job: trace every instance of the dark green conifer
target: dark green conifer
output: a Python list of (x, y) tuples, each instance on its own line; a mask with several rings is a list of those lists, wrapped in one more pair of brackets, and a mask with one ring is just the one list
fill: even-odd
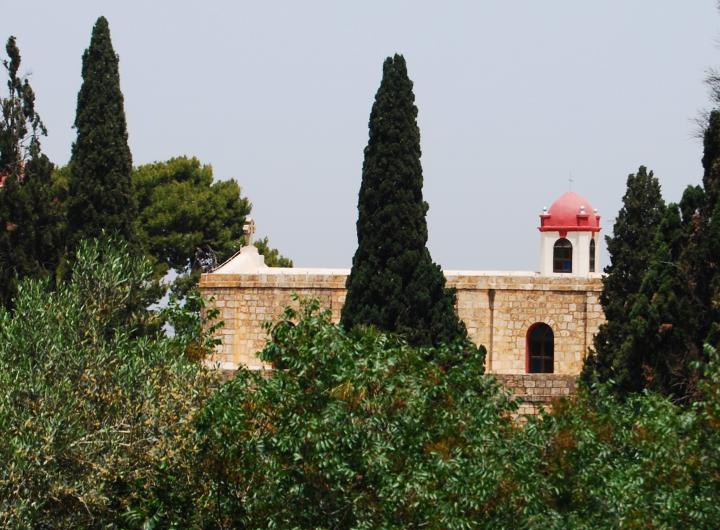
[(665, 208), (659, 183), (652, 171), (648, 173), (646, 167), (640, 166), (636, 174), (630, 174), (627, 179), (626, 193), (623, 197), (623, 205), (615, 221), (612, 236), (605, 236), (611, 263), (605, 270), (606, 275), (603, 279), (603, 290), (600, 299), (607, 321), (601, 326), (595, 338), (594, 349), (586, 359), (581, 378), (587, 382), (597, 379), (601, 381), (614, 380), (622, 390), (633, 388), (633, 379), (637, 373), (636, 368), (629, 368), (626, 364), (635, 362), (625, 357), (628, 353), (625, 348), (633, 332), (633, 323), (628, 320), (628, 314), (633, 304), (654, 253), (655, 234)]
[(104, 17), (99, 17), (93, 29), (90, 45), (83, 54), (82, 75), (83, 81), (78, 97), (75, 124), (77, 139), (73, 146), (70, 168), (68, 207), (68, 221), (70, 233), (70, 244), (74, 247), (80, 239), (100, 236), (103, 231), (116, 233), (127, 240), (135, 240), (132, 227), (136, 211), (131, 186), (132, 159), (128, 143), (127, 127), (119, 78), (118, 57), (113, 50), (108, 23)]
[(628, 327), (632, 332), (617, 350), (612, 376), (620, 393), (637, 391), (647, 388), (662, 392), (677, 401), (692, 400), (696, 390), (697, 376), (692, 363), (704, 359), (704, 343), (716, 344), (720, 338), (720, 211), (720, 112), (712, 111), (704, 135), (703, 186), (688, 186), (679, 205), (671, 205), (658, 227), (653, 255), (639, 291), (628, 314)]
[(0, 98), (2, 113), (0, 120), (0, 175), (3, 181), (0, 190), (0, 304), (7, 306), (11, 304), (17, 280), (28, 277), (36, 278), (52, 275), (59, 261), (63, 246), (63, 216), (61, 206), (54, 193), (52, 178), (53, 165), (41, 151), (40, 137), (46, 134), (46, 130), (35, 108), (35, 95), (27, 79), (22, 79), (18, 74), (21, 58), (14, 37), (10, 37), (5, 48), (9, 59), (2, 62), (8, 74), (8, 96)]
[(696, 245), (702, 249), (697, 257), (696, 282), (706, 311), (704, 315), (703, 340), (716, 347), (720, 347), (720, 111), (714, 110), (710, 114), (704, 135), (703, 178), (703, 186), (706, 200), (700, 212), (701, 220)]
[(439, 266), (433, 263), (426, 245), (428, 235), (426, 221), (427, 204), (422, 195), (423, 180), (421, 162), (420, 133), (416, 121), (417, 109), (414, 103), (413, 84), (408, 77), (404, 58), (398, 54), (384, 61), (383, 77), (375, 98), (369, 121), (369, 141), (365, 151), (361, 186), (359, 194), (357, 230), (358, 246), (347, 282), (347, 297), (340, 319), (346, 330), (358, 325), (371, 325), (383, 330), (403, 334), (413, 345), (436, 345), (466, 338), (466, 328), (454, 312), (455, 293), (445, 287), (445, 279)]
[(715, 110), (710, 113), (707, 125), (703, 135), (703, 143), (704, 151), (702, 160), (703, 170), (703, 186), (708, 198), (708, 204), (713, 206), (717, 202), (720, 195), (720, 167), (717, 166), (720, 159), (720, 111)]
[(706, 310), (694, 287), (695, 277), (693, 263), (698, 250), (693, 235), (698, 223), (698, 211), (705, 199), (703, 191), (700, 187), (688, 186), (679, 205), (671, 204), (659, 224), (654, 244), (655, 251), (635, 302), (628, 314), (628, 322), (634, 327), (632, 338), (623, 345), (620, 354), (625, 361), (615, 384), (624, 392), (639, 391), (647, 388), (667, 395), (678, 401), (684, 401), (692, 397), (695, 390), (696, 376), (692, 364), (702, 357), (703, 316)]

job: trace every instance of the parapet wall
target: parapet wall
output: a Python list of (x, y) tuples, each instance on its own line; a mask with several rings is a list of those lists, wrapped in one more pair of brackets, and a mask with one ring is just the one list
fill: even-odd
[[(476, 343), (485, 345), (488, 351), (487, 372), (501, 374), (526, 374), (526, 332), (534, 323), (544, 322), (553, 329), (555, 340), (555, 374), (575, 376), (580, 372), (582, 361), (598, 327), (604, 320), (599, 298), (601, 283), (599, 275), (590, 278), (568, 277), (545, 277), (529, 272), (504, 272), (446, 271), (447, 285), (457, 290), (457, 310), (467, 327), (470, 338)], [(274, 268), (255, 274), (206, 274), (201, 277), (200, 287), (203, 294), (219, 311), (224, 327), (220, 332), (221, 345), (216, 360), (229, 370), (241, 363), (253, 369), (265, 368), (255, 354), (265, 345), (266, 333), (263, 324), (278, 317), (286, 305), (292, 305), (291, 296), (294, 292), (303, 297), (319, 299), (321, 306), (330, 309), (334, 320), (338, 321), (345, 298), (345, 283), (349, 271), (320, 269), (284, 269)]]
[(226, 369), (242, 364), (252, 369), (270, 368), (260, 362), (255, 353), (263, 348), (267, 338), (263, 323), (277, 319), (287, 305), (298, 306), (291, 298), (294, 293), (303, 298), (317, 298), (323, 308), (330, 308), (335, 322), (339, 321), (340, 312), (345, 299), (346, 270), (339, 272), (318, 269), (311, 273), (296, 269), (278, 269), (262, 274), (205, 274), (201, 277), (200, 288), (204, 298), (211, 300), (211, 305), (219, 310), (219, 319), (225, 323), (219, 333), (221, 341), (216, 360)]

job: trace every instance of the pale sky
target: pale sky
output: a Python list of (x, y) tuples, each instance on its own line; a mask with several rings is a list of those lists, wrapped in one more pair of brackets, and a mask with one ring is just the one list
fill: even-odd
[(703, 81), (707, 68), (720, 65), (720, 15), (713, 0), (494, 0), (458, 2), (367, 0), (362, 2), (300, 1), (67, 1), (0, 0), (0, 40), (15, 34), (23, 57), (22, 72), (30, 74), (39, 110), (50, 132), (43, 149), (56, 164), (69, 160), (82, 56), (97, 16), (107, 16), (119, 62), (134, 164), (140, 164), (186, 154), (213, 165), (216, 178), (236, 178), (251, 201), (258, 231), (298, 266), (349, 267), (356, 245), (356, 208), (369, 115), (384, 58), (397, 52), (405, 56), (414, 85), (422, 139), (425, 199), (429, 202), (429, 247), (435, 261), (450, 270), (538, 270), (538, 213), (569, 188), (568, 177), (573, 175), (573, 190), (585, 196), (600, 213), (606, 235), (620, 206), (627, 175), (643, 163), (659, 176), (667, 200), (678, 200), (686, 184), (700, 182), (702, 149), (693, 119), (710, 104)]

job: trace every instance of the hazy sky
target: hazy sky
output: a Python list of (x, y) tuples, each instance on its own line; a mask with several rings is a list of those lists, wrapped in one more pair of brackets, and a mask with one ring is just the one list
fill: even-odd
[(535, 270), (538, 266), (538, 213), (566, 190), (572, 173), (574, 191), (586, 196), (603, 217), (603, 233), (608, 233), (621, 203), (627, 175), (644, 163), (660, 177), (666, 199), (678, 200), (685, 185), (701, 181), (701, 142), (694, 137), (697, 112), (709, 105), (703, 79), (707, 68), (720, 65), (720, 16), (713, 0), (491, 0), (466, 2), (382, 1), (345, 2), (295, 1), (232, 2), (206, 1), (0, 1), (0, 39), (15, 35), (37, 96), (37, 107), (50, 131), (43, 147), (52, 160), (63, 165), (69, 158), (82, 55), (97, 16), (107, 16), (120, 68), (134, 164), (191, 154), (212, 165), (217, 178), (236, 178), (251, 201), (259, 232), (299, 266), (349, 267), (356, 245), (356, 207), (369, 114), (386, 55), (404, 53), (415, 89), (422, 138), (425, 198), (429, 203), (429, 246), (434, 259), (446, 269)]

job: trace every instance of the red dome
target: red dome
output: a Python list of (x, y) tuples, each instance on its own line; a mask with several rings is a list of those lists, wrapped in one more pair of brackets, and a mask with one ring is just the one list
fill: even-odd
[(563, 238), (568, 231), (583, 231), (598, 232), (600, 229), (600, 217), (592, 207), (588, 200), (573, 192), (567, 192), (557, 199), (548, 210), (543, 212), (540, 216), (541, 224), (539, 231), (556, 231), (560, 232)]

